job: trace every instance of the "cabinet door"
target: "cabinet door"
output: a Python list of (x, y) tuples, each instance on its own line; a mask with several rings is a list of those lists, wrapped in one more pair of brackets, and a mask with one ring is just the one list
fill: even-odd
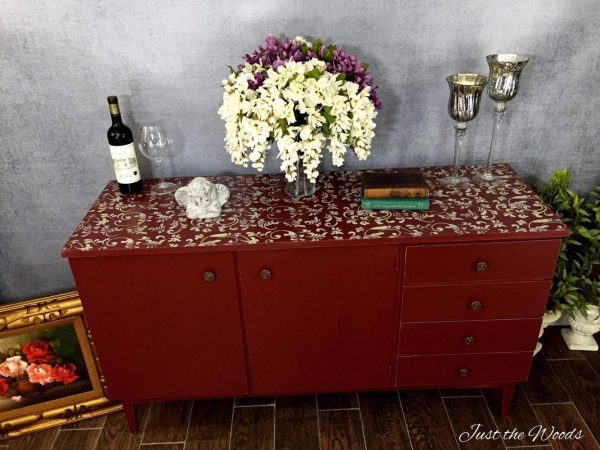
[(182, 398), (186, 397), (230, 395), (247, 393), (247, 387), (233, 254), (227, 253), (206, 254), (147, 255), (123, 257), (77, 258), (70, 261), (111, 397), (122, 400)]
[(390, 365), (392, 357), (395, 292), (397, 274), (395, 264), (398, 250), (397, 246), (382, 246), (308, 249), (274, 251), (246, 252), (239, 254), (239, 265), (245, 320), (252, 389), (254, 393), (288, 393), (387, 387), (391, 385)]

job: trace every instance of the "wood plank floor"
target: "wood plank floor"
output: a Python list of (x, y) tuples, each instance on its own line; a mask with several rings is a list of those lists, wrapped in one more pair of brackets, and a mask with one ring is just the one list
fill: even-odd
[[(452, 389), (421, 391), (395, 391), (210, 400), (182, 401), (148, 405), (138, 408), (139, 434), (133, 435), (128, 432), (123, 415), (119, 413), (9, 440), (0, 441), (0, 450), (106, 450), (159, 450), (282, 449), (286, 450), (349, 449), (373, 450), (404, 449), (410, 450), (475, 449), (600, 449), (600, 353), (570, 352), (561, 339), (558, 328), (546, 329), (543, 351), (535, 357), (529, 381), (517, 387), (510, 415), (506, 417), (499, 416), (500, 390)], [(480, 431), (523, 431), (526, 435), (507, 435), (502, 439), (461, 441), (460, 436), (470, 432), (475, 424), (481, 424)], [(558, 432), (581, 430), (581, 438), (572, 440), (556, 437), (544, 440), (554, 426)], [(528, 437), (527, 433), (531, 428), (542, 434), (542, 426), (547, 428), (546, 434)]]

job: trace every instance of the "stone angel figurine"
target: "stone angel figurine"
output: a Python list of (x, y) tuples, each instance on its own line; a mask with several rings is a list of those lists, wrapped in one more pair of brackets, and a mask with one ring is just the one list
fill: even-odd
[(221, 213), (221, 207), (226, 203), (229, 198), (229, 190), (225, 185), (219, 184), (215, 184), (202, 177), (195, 177), (187, 186), (179, 188), (175, 193), (175, 198), (178, 204), (186, 208), (186, 214), (189, 219), (205, 219), (218, 217)]

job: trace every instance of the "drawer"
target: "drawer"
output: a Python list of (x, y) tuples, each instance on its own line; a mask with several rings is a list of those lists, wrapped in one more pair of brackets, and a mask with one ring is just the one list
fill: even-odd
[(445, 387), (478, 384), (516, 382), (527, 381), (532, 359), (532, 352), (518, 352), (514, 353), (501, 353), (449, 355), (410, 356), (397, 357), (396, 387), (423, 387), (432, 386)]
[(531, 241), (484, 243), (445, 245), (407, 246), (406, 256), (404, 284), (428, 284), (497, 281), (518, 281), (551, 280), (560, 246), (560, 240), (538, 240)]
[(525, 318), (538, 318), (542, 316), (546, 306), (551, 286), (551, 281), (537, 281), (533, 282), (499, 283), (452, 285), (417, 286), (410, 286), (403, 289), (401, 321), (405, 322), (422, 321), (432, 321)]
[(445, 322), (402, 323), (400, 328), (399, 355), (419, 355), (457, 353), (510, 352), (525, 351), (534, 351), (541, 324), (541, 318), (533, 319), (501, 320)]

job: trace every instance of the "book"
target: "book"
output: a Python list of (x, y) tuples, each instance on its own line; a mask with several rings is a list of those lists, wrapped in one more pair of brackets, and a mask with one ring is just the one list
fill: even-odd
[(427, 198), (429, 195), (429, 189), (421, 173), (417, 171), (412, 170), (410, 171), (403, 171), (395, 173), (383, 172), (385, 173), (365, 173), (363, 180), (363, 196), (366, 198)]
[(430, 205), (428, 198), (378, 198), (372, 199), (363, 197), (361, 200), (361, 205), (362, 209), (379, 210), (428, 210)]

